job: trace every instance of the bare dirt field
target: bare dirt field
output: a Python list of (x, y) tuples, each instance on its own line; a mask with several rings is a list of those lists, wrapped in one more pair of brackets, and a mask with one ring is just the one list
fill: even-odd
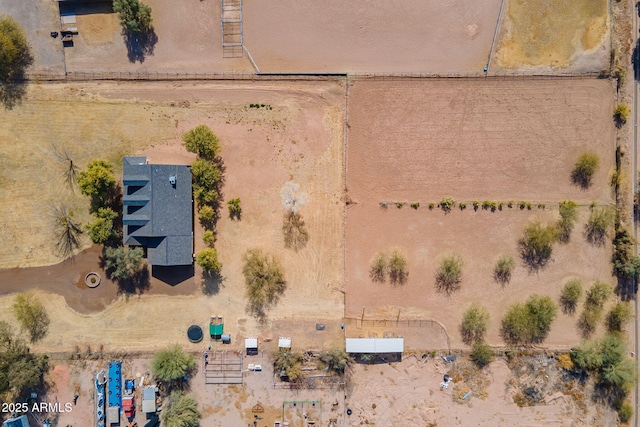
[[(473, 300), (486, 305), (492, 316), (487, 338), (492, 345), (502, 344), (499, 334), (500, 319), (507, 306), (534, 293), (547, 294), (557, 299), (561, 288), (568, 279), (578, 276), (587, 287), (596, 279), (611, 282), (610, 249), (608, 245), (599, 247), (588, 244), (581, 233), (589, 213), (588, 205), (592, 200), (606, 204), (612, 201), (607, 179), (613, 166), (613, 124), (611, 118), (611, 83), (599, 80), (559, 81), (520, 81), (465, 80), (453, 82), (392, 82), (356, 81), (350, 89), (347, 186), (350, 201), (347, 217), (347, 315), (351, 317), (378, 318), (395, 319), (401, 306), (401, 318), (422, 318), (438, 320), (446, 327), (453, 349), (462, 346), (457, 329), (463, 312)], [(532, 273), (519, 262), (517, 242), (529, 220), (556, 221), (558, 201), (573, 199), (581, 204), (579, 221), (568, 244), (555, 246), (552, 262), (538, 273)], [(377, 252), (389, 252), (395, 247), (402, 249), (409, 259), (409, 279), (404, 286), (373, 283), (368, 274), (370, 261)], [(454, 251), (465, 261), (462, 289), (450, 296), (437, 292), (434, 285), (434, 274), (440, 259)], [(578, 155), (587, 149), (600, 155), (601, 166), (591, 188), (584, 192), (571, 184), (570, 171)], [(545, 343), (555, 347), (568, 347), (579, 341), (574, 318), (561, 314)], [(492, 269), (501, 253), (512, 255), (518, 262), (510, 284), (503, 286), (493, 282)], [(447, 195), (469, 206), (462, 212), (458, 208), (446, 215), (437, 208), (429, 210), (428, 203), (437, 203)], [(472, 200), (505, 201), (504, 210), (472, 210)], [(506, 208), (507, 200), (532, 202), (532, 209)], [(383, 201), (407, 203), (400, 210), (392, 202), (386, 209), (379, 206)], [(410, 209), (409, 202), (421, 202), (419, 209)]]
[(582, 71), (599, 71), (607, 68), (609, 64), (610, 38), (610, 21), (607, 0), (575, 0), (571, 1), (551, 0), (532, 2), (521, 0), (509, 0), (503, 13), (499, 40), (496, 47), (494, 64), (499, 68), (508, 69), (536, 68), (567, 69)]
[[(221, 283), (206, 283), (203, 294), (170, 297), (150, 295), (122, 298), (97, 315), (82, 315), (70, 309), (61, 296), (45, 297), (52, 319), (49, 335), (36, 347), (40, 350), (69, 349), (76, 345), (105, 345), (106, 349), (155, 348), (169, 341), (182, 340), (189, 323), (205, 324), (211, 314), (223, 314), (228, 321), (231, 334), (256, 334), (274, 327), (269, 323), (261, 328), (246, 315), (241, 259), (247, 248), (258, 247), (277, 256), (283, 264), (289, 288), (277, 308), (269, 313), (269, 319), (287, 319), (295, 323), (299, 318), (339, 319), (343, 313), (342, 274), (342, 164), (344, 89), (339, 81), (320, 81), (311, 83), (286, 82), (261, 84), (249, 83), (172, 84), (148, 83), (61, 85), (32, 86), (23, 105), (11, 111), (3, 111), (2, 153), (6, 191), (2, 192), (2, 240), (16, 243), (10, 248), (3, 248), (2, 261), (4, 267), (45, 264), (58, 260), (52, 246), (53, 236), (43, 212), (61, 194), (78, 201), (78, 214), (88, 207), (84, 198), (72, 194), (54, 179), (58, 166), (49, 149), (50, 141), (63, 141), (82, 166), (93, 157), (105, 157), (115, 162), (124, 153), (148, 154), (150, 162), (170, 162), (189, 163), (191, 158), (182, 148), (180, 138), (183, 132), (199, 124), (208, 124), (220, 137), (226, 170), (225, 199), (241, 197), (243, 210), (242, 221), (230, 221), (225, 208), (217, 227), (218, 233), (216, 246), (223, 264)], [(282, 224), (285, 208), (282, 204), (281, 189), (289, 181), (297, 183), (307, 203), (299, 209), (309, 234), (309, 243), (297, 252), (284, 247)], [(146, 319), (166, 319), (163, 328), (149, 322), (150, 336), (139, 325)], [(196, 228), (196, 250), (203, 248), (202, 229)], [(271, 330), (272, 338), (288, 332), (277, 327)], [(201, 272), (196, 270), (195, 283), (202, 283)], [(266, 107), (250, 108), (249, 104), (260, 102)], [(9, 305), (12, 297), (4, 297), (1, 304)], [(9, 309), (2, 318), (13, 321)], [(74, 279), (70, 273), (67, 286), (74, 286)], [(31, 258), (27, 259), (23, 248), (30, 248)], [(25, 231), (25, 223), (35, 228)], [(105, 331), (96, 338), (95, 330)]]
[(152, 9), (153, 24), (156, 40), (152, 36), (148, 43), (143, 43), (136, 48), (134, 43), (127, 45), (127, 40), (122, 34), (118, 16), (108, 8), (98, 4), (76, 6), (78, 35), (74, 37), (74, 46), (65, 48), (67, 71), (98, 70), (122, 70), (135, 71), (160, 70), (200, 72), (229, 71), (254, 71), (248, 58), (225, 58), (223, 54), (221, 28), (221, 9), (220, 2), (195, 0), (182, 1), (178, 3), (168, 0), (150, 0), (146, 2)]
[(410, 1), (379, 3), (374, 6), (364, 1), (343, 2), (335, 0), (321, 2), (282, 0), (277, 2), (249, 1), (244, 3), (245, 44), (262, 72), (268, 72), (407, 72), (426, 71), (443, 72), (481, 71), (487, 60), (498, 17), (500, 2), (495, 0), (468, 2), (457, 0), (430, 3)]

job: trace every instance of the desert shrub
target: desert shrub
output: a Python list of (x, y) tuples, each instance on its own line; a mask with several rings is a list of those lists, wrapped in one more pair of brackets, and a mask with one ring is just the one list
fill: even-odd
[(450, 294), (459, 289), (462, 278), (463, 268), (464, 263), (461, 257), (455, 253), (445, 257), (440, 263), (439, 267), (436, 272), (435, 278), (436, 288), (440, 291)]
[(559, 206), (560, 217), (557, 223), (559, 240), (562, 242), (568, 242), (572, 231), (578, 218), (578, 206), (575, 202), (571, 201), (562, 201)]
[(343, 373), (347, 365), (349, 359), (349, 355), (343, 350), (339, 348), (334, 348), (327, 351), (323, 351), (319, 356), (319, 359), (326, 365), (329, 370), (334, 371), (339, 373)]
[(200, 425), (200, 416), (198, 410), (197, 402), (195, 398), (180, 391), (173, 391), (169, 396), (165, 404), (162, 409), (161, 415), (162, 425), (168, 427), (195, 427)]
[(31, 341), (34, 342), (38, 341), (46, 336), (50, 320), (49, 316), (44, 306), (35, 293), (31, 292), (26, 292), (17, 294), (12, 305), (12, 310), (22, 329), (28, 333)]
[(206, 160), (213, 160), (218, 156), (220, 149), (219, 141), (217, 137), (210, 128), (205, 125), (199, 125), (185, 133), (182, 137), (186, 150), (195, 154), (199, 157)]
[(519, 240), (520, 251), (521, 257), (526, 264), (532, 269), (536, 270), (545, 266), (551, 257), (553, 249), (553, 245), (556, 241), (558, 237), (557, 229), (552, 226), (544, 226), (539, 222), (532, 222), (525, 228), (523, 237)]
[(509, 208), (513, 208), (513, 207), (515, 203), (513, 200), (509, 200), (507, 204), (507, 205)]
[(631, 305), (627, 300), (622, 302), (618, 302), (611, 310), (607, 316), (607, 328), (609, 332), (621, 332), (625, 326), (633, 316), (633, 311)]
[(524, 210), (527, 204), (525, 201), (520, 201), (519, 204), (519, 208), (522, 210)]
[(592, 153), (583, 153), (578, 159), (571, 174), (571, 179), (574, 184), (585, 189), (590, 186), (592, 178), (596, 171), (599, 165), (599, 159), (597, 155)]
[(460, 204), (459, 202), (459, 206), (460, 210), (465, 210), (467, 208), (467, 204), (465, 202), (461, 202)]
[(205, 205), (199, 208), (198, 214), (202, 223), (207, 224), (205, 225), (210, 226), (214, 221), (216, 214), (214, 208), (208, 205)]
[[(294, 382), (302, 375), (302, 363), (304, 359), (302, 353), (283, 349), (281, 349), (274, 354), (274, 369), (276, 373), (280, 372), (284, 373), (284, 379)], [(283, 379), (283, 374), (279, 376)]]
[(455, 205), (455, 201), (453, 198), (449, 197), (445, 197), (440, 201), (439, 205), (442, 210), (446, 213), (450, 212), (451, 210)]
[(243, 255), (243, 274), (245, 278), (246, 294), (248, 301), (248, 311), (260, 320), (264, 320), (266, 316), (266, 310), (277, 303), (280, 297), (286, 289), (286, 282), (284, 278), (284, 271), (279, 261), (272, 256), (265, 254), (259, 249), (250, 249)]
[(151, 8), (138, 0), (113, 0), (113, 9), (115, 13), (117, 13), (123, 28), (132, 33), (145, 33), (151, 29)]
[(388, 269), (389, 277), (392, 284), (399, 284), (401, 285), (406, 283), (409, 274), (408, 269), (408, 261), (406, 255), (399, 249), (394, 249), (390, 257), (389, 256)]
[(218, 255), (216, 250), (212, 248), (205, 248), (197, 254), (196, 259), (197, 264), (202, 267), (205, 272), (210, 273), (219, 273), (221, 269), (222, 265), (218, 259)]
[(216, 239), (215, 233), (211, 230), (206, 230), (203, 235), (203, 240), (207, 246), (212, 247), (213, 247), (214, 243), (215, 243)]
[(414, 209), (418, 209), (420, 205), (420, 202), (412, 202), (410, 206)]
[(571, 353), (562, 353), (557, 356), (558, 363), (561, 368), (566, 370), (571, 371), (574, 369), (575, 365), (571, 357)]
[(151, 365), (153, 376), (160, 381), (169, 382), (180, 380), (184, 377), (192, 373), (195, 367), (195, 357), (191, 354), (185, 352), (179, 344), (174, 344), (164, 349), (157, 351), (154, 355), (151, 361)]
[(240, 219), (241, 217), (242, 211), (241, 206), (241, 202), (239, 198), (233, 198), (235, 199), (230, 199), (227, 203), (228, 208), (230, 217), (233, 219)]
[(489, 364), (493, 359), (495, 354), (493, 348), (483, 341), (476, 341), (473, 345), (472, 350), (470, 354), (470, 359), (480, 368), (481, 368)]
[(388, 268), (388, 263), (387, 256), (383, 253), (379, 251), (374, 257), (371, 262), (369, 273), (371, 279), (375, 282), (384, 282), (385, 280)]
[(576, 307), (579, 300), (582, 296), (583, 292), (581, 281), (578, 279), (573, 279), (565, 284), (561, 292), (560, 303), (565, 313), (571, 313), (575, 312)]
[(401, 209), (404, 205), (406, 203), (402, 202), (396, 202), (396, 207), (399, 209)]
[(549, 296), (532, 295), (525, 304), (517, 303), (510, 306), (502, 321), (501, 333), (503, 338), (507, 343), (514, 344), (525, 344), (542, 343), (548, 334), (551, 325), (557, 315), (557, 307)]
[(621, 103), (616, 106), (613, 116), (615, 121), (618, 126), (625, 125), (628, 120), (631, 110), (627, 104)]
[(464, 313), (462, 322), (460, 326), (460, 332), (464, 343), (470, 345), (475, 342), (482, 341), (487, 330), (489, 319), (489, 311), (484, 307), (474, 302)]
[(429, 203), (428, 208), (431, 210), (433, 210), (435, 206), (435, 204), (433, 203)]
[(474, 211), (477, 211), (479, 207), (479, 202), (477, 201), (473, 201), (472, 203)]
[(510, 281), (512, 273), (515, 267), (515, 261), (512, 256), (506, 255), (501, 255), (498, 260), (494, 268), (493, 276), (495, 281), (502, 284), (506, 284)]
[(640, 271), (640, 257), (633, 255), (634, 240), (628, 228), (621, 226), (617, 226), (613, 242), (613, 247), (612, 261), (614, 269), (614, 273), (618, 278), (620, 282), (636, 277)]
[(612, 208), (605, 206), (597, 206), (591, 209), (590, 217), (585, 225), (585, 236), (590, 243), (598, 245), (602, 245), (614, 223), (615, 213)]
[(601, 308), (603, 308), (604, 304), (612, 295), (612, 287), (604, 282), (596, 281), (588, 291), (586, 298), (586, 305)]
[(621, 423), (626, 424), (630, 421), (633, 416), (633, 406), (629, 403), (625, 401), (626, 402), (623, 402), (618, 410), (618, 416)]
[(106, 247), (104, 253), (106, 269), (111, 271), (110, 277), (116, 280), (126, 280), (131, 278), (141, 271), (144, 266), (143, 262), (144, 250), (140, 247), (131, 248), (119, 247)]

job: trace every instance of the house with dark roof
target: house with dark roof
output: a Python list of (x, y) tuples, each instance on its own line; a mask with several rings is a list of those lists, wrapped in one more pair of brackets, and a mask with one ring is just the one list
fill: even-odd
[(193, 220), (192, 175), (189, 166), (148, 164), (146, 157), (123, 157), (123, 241), (125, 245), (146, 247), (148, 263), (153, 266), (173, 266), (193, 264)]

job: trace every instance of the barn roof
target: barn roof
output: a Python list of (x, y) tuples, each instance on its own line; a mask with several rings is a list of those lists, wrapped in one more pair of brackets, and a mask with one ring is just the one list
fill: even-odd
[(404, 349), (404, 342), (403, 338), (346, 338), (346, 352), (349, 353), (373, 354), (380, 353), (402, 353)]

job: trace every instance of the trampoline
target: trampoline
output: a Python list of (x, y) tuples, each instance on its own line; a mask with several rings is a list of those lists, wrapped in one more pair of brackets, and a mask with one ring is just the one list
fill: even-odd
[(201, 327), (197, 325), (191, 325), (188, 329), (187, 334), (189, 341), (193, 343), (197, 343), (203, 340), (203, 331)]

